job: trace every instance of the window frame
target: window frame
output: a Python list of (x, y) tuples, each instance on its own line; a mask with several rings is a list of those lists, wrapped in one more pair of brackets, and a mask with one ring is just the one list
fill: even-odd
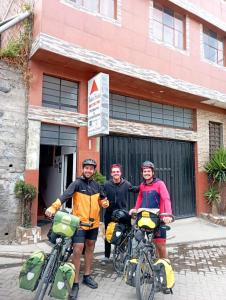
[[(153, 8), (152, 19), (152, 37), (153, 39), (163, 43), (163, 44), (168, 45), (180, 51), (186, 51), (187, 46), (186, 39), (186, 16), (179, 12), (175, 9), (161, 4), (160, 3), (156, 3), (156, 1), (153, 1), (152, 10)], [(169, 26), (166, 24), (164, 24), (164, 10), (168, 10), (172, 12), (173, 24), (173, 26)], [(167, 42), (164, 38), (164, 28), (168, 28), (172, 30), (173, 32), (173, 43), (171, 43)], [(154, 27), (157, 22), (162, 25), (161, 26), (162, 34), (162, 38), (160, 39), (156, 36), (154, 34)], [(176, 33), (181, 33), (182, 35), (182, 47), (177, 46), (176, 43)], [(175, 19), (181, 19), (182, 21), (182, 31), (179, 31), (175, 26)], [(160, 10), (162, 15), (161, 18), (161, 23), (159, 19), (158, 21), (155, 14), (155, 9), (159, 9), (159, 12)]]
[[(222, 145), (223, 147), (223, 124), (219, 122), (209, 121), (209, 157), (211, 157), (215, 151), (219, 149)], [(216, 138), (215, 134), (214, 137), (211, 132), (211, 124), (214, 127), (218, 127), (219, 131), (219, 140), (218, 142), (219, 146), (213, 144), (216, 144)], [(216, 130), (216, 128), (213, 129)]]
[[(221, 34), (220, 34), (216, 31), (212, 29), (207, 26), (203, 25), (202, 28), (202, 38), (203, 36), (202, 43), (203, 55), (204, 59), (211, 63), (213, 63), (221, 67), (225, 67), (225, 37)], [(212, 49), (215, 49), (217, 52), (217, 60), (212, 60), (209, 58), (205, 56), (205, 46), (207, 46)], [(212, 33), (216, 34), (217, 39), (215, 39), (217, 43), (217, 48), (205, 42), (205, 35), (212, 38), (214, 38), (207, 34), (212, 32)], [(219, 52), (222, 52), (223, 62), (222, 64), (218, 62)], [(222, 42), (223, 48), (221, 51), (219, 48), (219, 42)]]

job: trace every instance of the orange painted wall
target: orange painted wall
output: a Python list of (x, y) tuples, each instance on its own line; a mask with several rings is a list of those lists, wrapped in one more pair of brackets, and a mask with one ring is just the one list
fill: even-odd
[[(68, 6), (57, 0), (51, 0), (42, 2), (35, 14), (35, 36), (40, 31), (47, 34), (88, 49), (97, 51), (121, 60), (129, 62), (144, 68), (154, 70), (162, 74), (166, 74), (200, 85), (215, 89), (225, 93), (226, 92), (225, 77), (225, 71), (200, 60), (201, 58), (200, 33), (200, 22), (205, 22), (196, 20), (191, 15), (189, 20), (190, 42), (189, 54), (181, 54), (180, 52), (158, 44), (152, 41), (149, 36), (149, 1), (132, 0), (134, 1), (122, 1), (122, 26), (117, 26), (100, 18), (85, 12), (83, 12)], [(222, 4), (221, 1), (214, 1), (215, 5), (211, 4), (212, 1), (192, 1), (196, 4), (201, 5), (210, 12), (220, 17), (225, 21), (226, 9), (226, 4)], [(42, 11), (39, 10), (42, 6)]]

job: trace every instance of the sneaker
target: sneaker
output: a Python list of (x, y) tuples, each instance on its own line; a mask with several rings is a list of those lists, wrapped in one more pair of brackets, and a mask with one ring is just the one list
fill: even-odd
[(105, 265), (109, 263), (110, 263), (110, 258), (106, 257), (105, 257), (101, 259), (101, 265)]
[(73, 284), (73, 286), (69, 294), (68, 300), (77, 300), (78, 293), (79, 289), (79, 285), (77, 284)]
[(83, 284), (84, 284), (88, 286), (93, 289), (94, 289), (98, 288), (98, 284), (94, 281), (90, 275), (85, 276), (84, 274), (83, 279)]
[(163, 288), (163, 293), (166, 294), (173, 294), (172, 291), (173, 290), (169, 288), (165, 288), (164, 290)]

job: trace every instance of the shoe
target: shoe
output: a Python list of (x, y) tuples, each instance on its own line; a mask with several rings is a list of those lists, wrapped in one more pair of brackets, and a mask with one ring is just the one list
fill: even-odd
[(79, 285), (77, 284), (73, 284), (73, 286), (69, 294), (68, 300), (77, 300), (78, 293), (79, 289)]
[(105, 265), (110, 262), (110, 258), (106, 257), (105, 257), (101, 259), (101, 265)]
[(94, 289), (98, 288), (98, 284), (94, 281), (90, 275), (85, 276), (84, 274), (83, 279), (83, 284), (84, 284), (93, 289)]
[(172, 291), (173, 290), (169, 288), (165, 288), (164, 290), (163, 288), (163, 293), (166, 294), (173, 294)]

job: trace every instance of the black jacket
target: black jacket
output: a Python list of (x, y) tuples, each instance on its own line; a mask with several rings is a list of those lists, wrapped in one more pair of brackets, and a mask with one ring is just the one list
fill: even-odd
[(114, 183), (112, 179), (104, 183), (104, 191), (108, 200), (109, 200), (109, 206), (106, 210), (105, 217), (106, 218), (111, 216), (113, 211), (117, 209), (128, 209), (129, 199), (129, 192), (139, 192), (139, 187), (133, 186), (132, 187), (131, 183), (126, 180), (122, 178), (120, 182), (121, 183)]

